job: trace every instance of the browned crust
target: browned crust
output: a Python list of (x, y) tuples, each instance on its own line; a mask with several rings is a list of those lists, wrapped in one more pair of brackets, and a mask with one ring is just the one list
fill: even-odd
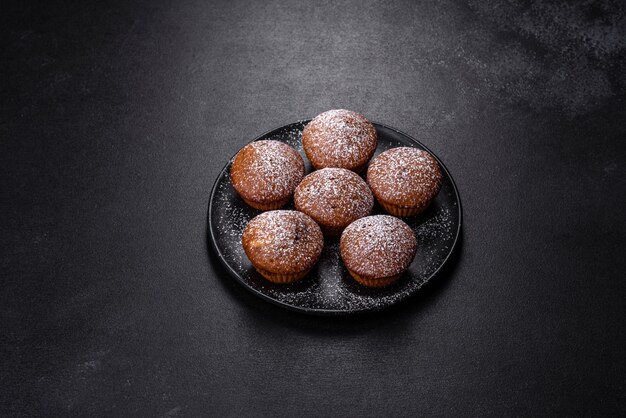
[(288, 145), (278, 141), (267, 140), (253, 142), (243, 147), (235, 157), (231, 166), (230, 175), (233, 187), (246, 203), (257, 209), (264, 210), (270, 210), (280, 208), (288, 203), (296, 187), (303, 177), (305, 171), (304, 162), (296, 150)]
[(367, 173), (367, 181), (376, 199), (386, 211), (396, 216), (404, 217), (417, 215), (426, 209), (439, 192), (442, 184), (442, 174), (439, 165), (434, 157), (425, 151), (414, 148), (402, 147), (388, 150), (380, 154), (370, 163)]
[(347, 268), (364, 280), (376, 280), (394, 276), (402, 273), (408, 268), (416, 254), (417, 242), (415, 235), (411, 228), (398, 218), (387, 215), (377, 215), (362, 218), (354, 222), (345, 229), (340, 239), (340, 256)]
[(422, 212), (426, 209), (428, 205), (419, 206), (411, 207), (403, 207), (386, 203), (382, 201), (378, 200), (379, 203), (383, 208), (386, 212), (394, 216), (401, 217), (408, 217), (415, 216)]
[(295, 208), (308, 215), (319, 224), (325, 236), (338, 236), (344, 228), (355, 220), (370, 214), (373, 210), (374, 198), (369, 188), (363, 179), (353, 172), (346, 169), (336, 168), (326, 168), (314, 172), (306, 176), (295, 190), (294, 197)]
[(269, 281), (278, 284), (286, 284), (295, 282), (301, 279), (307, 275), (310, 269), (305, 270), (300, 272), (289, 274), (282, 274), (274, 273), (258, 268), (255, 269), (265, 278)]
[(379, 288), (388, 286), (396, 282), (403, 274), (398, 274), (386, 277), (374, 279), (370, 279), (366, 277), (360, 275), (352, 270), (348, 269), (348, 271), (353, 278), (359, 283), (363, 285), (368, 287)]
[(277, 277), (298, 274), (313, 267), (319, 259), (324, 245), (323, 236), (319, 226), (308, 216), (302, 212), (283, 210), (275, 210), (260, 214), (251, 220), (244, 229), (242, 236), (242, 244), (245, 254), (257, 270), (273, 274)]
[(286, 198), (278, 201), (265, 203), (256, 202), (242, 197), (243, 201), (250, 206), (258, 210), (266, 211), (275, 210), (279, 209), (287, 205), (291, 199), (291, 196)]
[(318, 115), (307, 124), (303, 131), (302, 140), (303, 147), (306, 155), (315, 169), (330, 167), (344, 168), (358, 173), (362, 170), (373, 155), (377, 146), (377, 132), (372, 123), (359, 113), (342, 109), (334, 109)]

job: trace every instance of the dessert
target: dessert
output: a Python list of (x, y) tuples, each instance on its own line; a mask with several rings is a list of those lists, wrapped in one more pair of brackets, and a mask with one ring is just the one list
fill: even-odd
[(401, 217), (415, 216), (425, 210), (440, 190), (442, 181), (442, 174), (439, 165), (434, 157), (428, 152), (413, 147), (400, 147), (390, 149), (382, 153), (372, 160), (367, 171), (367, 182), (380, 205), (390, 214)]
[(294, 195), (294, 203), (296, 209), (308, 215), (319, 224), (325, 236), (338, 236), (344, 228), (354, 221), (370, 214), (373, 208), (374, 200), (372, 193), (364, 180), (357, 174), (349, 170), (341, 168), (325, 168), (308, 174), (296, 188)]
[(326, 111), (317, 116), (309, 122), (303, 130), (302, 141), (303, 147), (307, 157), (316, 169), (331, 167), (343, 168), (358, 172), (362, 170), (374, 153), (377, 145), (377, 132), (373, 125), (362, 115), (352, 111), (340, 109)]
[(324, 244), (322, 232), (317, 224), (307, 215), (298, 211), (286, 210), (275, 210), (262, 213), (251, 220), (244, 229), (242, 237), (242, 244), (246, 255), (258, 272), (269, 281), (276, 283), (290, 283), (303, 278), (317, 262), (321, 254)]
[(395, 217), (387, 215), (378, 215), (361, 218), (355, 221), (344, 230), (340, 240), (340, 255), (351, 276), (358, 282), (369, 287), (382, 287), (390, 285), (400, 278), (403, 272), (408, 268), (416, 254), (417, 243), (415, 235), (411, 228), (401, 220)]
[(230, 172), (232, 185), (246, 203), (256, 209), (263, 210), (271, 210), (280, 208), (286, 205), (290, 200), (296, 187), (304, 176), (304, 161), (298, 152), (287, 144), (272, 140), (259, 140), (245, 146), (238, 152), (233, 161)]

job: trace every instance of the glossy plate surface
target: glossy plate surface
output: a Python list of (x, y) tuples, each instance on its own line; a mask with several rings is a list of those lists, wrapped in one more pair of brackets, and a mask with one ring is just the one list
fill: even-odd
[[(379, 310), (401, 302), (418, 291), (424, 284), (433, 278), (450, 257), (458, 240), (461, 228), (461, 203), (455, 184), (444, 164), (436, 156), (442, 168), (443, 178), (442, 189), (427, 211), (415, 217), (404, 219), (416, 233), (418, 244), (417, 255), (408, 270), (398, 282), (385, 289), (371, 289), (361, 286), (352, 279), (340, 259), (338, 246), (339, 238), (326, 239), (323, 254), (318, 264), (302, 281), (287, 285), (278, 285), (270, 283), (257, 273), (245, 255), (241, 243), (241, 236), (246, 223), (260, 212), (246, 205), (233, 189), (229, 176), (232, 159), (226, 165), (216, 180), (210, 196), (208, 212), (208, 238), (214, 251), (233, 279), (258, 296), (283, 307), (307, 313), (337, 315)], [(299, 151), (305, 162), (307, 173), (312, 171), (311, 165), (306, 158), (300, 141), (302, 130), (308, 120), (293, 123), (271, 131), (254, 140), (269, 139), (285, 142)], [(379, 142), (375, 156), (392, 147), (409, 146), (427, 150), (435, 155), (422, 144), (407, 135), (387, 126), (374, 123), (378, 133)], [(373, 213), (385, 213), (377, 204)], [(294, 208), (291, 203), (286, 209)]]

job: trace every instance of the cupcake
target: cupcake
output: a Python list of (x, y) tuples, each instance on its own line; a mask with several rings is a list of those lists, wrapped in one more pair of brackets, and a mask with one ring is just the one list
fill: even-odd
[(304, 277), (317, 262), (321, 254), (324, 242), (322, 233), (318, 225), (310, 217), (303, 213), (289, 210), (275, 210), (262, 213), (251, 220), (246, 226), (243, 232), (242, 243), (245, 254), (259, 273), (268, 280), (275, 283), (291, 283)]
[(439, 165), (434, 157), (427, 152), (416, 148), (406, 147), (400, 147), (387, 150), (372, 160), (367, 171), (367, 181), (377, 201), (390, 214), (402, 217), (414, 216), (424, 211), (439, 192), (442, 182), (442, 174)]
[(273, 210), (285, 206), (290, 200), (296, 187), (302, 179), (305, 171), (303, 159), (297, 151), (285, 143), (272, 140), (259, 140), (251, 143), (242, 148), (234, 158), (230, 171), (231, 181), (234, 188), (246, 203), (256, 209), (263, 210)]
[(340, 240), (340, 255), (346, 267), (353, 278), (364, 286), (373, 287), (382, 287), (390, 285), (400, 278), (403, 272), (408, 268), (415, 256), (417, 244), (415, 235), (411, 228), (400, 219), (387, 215), (378, 215), (361, 218), (349, 225), (344, 231)]
[(343, 168), (358, 172), (362, 170), (373, 155), (377, 145), (377, 132), (373, 125), (363, 115), (349, 110), (338, 109), (325, 112), (317, 116), (309, 122), (303, 130), (302, 139), (303, 147), (307, 157), (316, 169), (331, 167)]
[(307, 175), (297, 187), (294, 194), (294, 201), (296, 209), (308, 215), (319, 224), (325, 236), (338, 236), (344, 228), (354, 221), (370, 214), (373, 208), (374, 198), (368, 186), (360, 176), (349, 170), (341, 168), (324, 168)]

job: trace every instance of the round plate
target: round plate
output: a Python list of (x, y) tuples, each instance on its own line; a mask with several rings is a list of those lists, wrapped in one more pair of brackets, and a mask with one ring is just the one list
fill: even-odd
[[(270, 283), (257, 273), (245, 255), (241, 243), (242, 232), (248, 221), (261, 212), (246, 205), (232, 187), (229, 174), (232, 160), (224, 167), (215, 182), (210, 197), (208, 212), (208, 237), (218, 257), (235, 280), (258, 296), (283, 307), (312, 314), (347, 314), (378, 310), (396, 304), (414, 294), (439, 271), (452, 253), (460, 233), (461, 225), (461, 205), (457, 189), (449, 172), (440, 159), (435, 156), (443, 170), (443, 184), (440, 192), (426, 211), (416, 217), (405, 219), (417, 235), (418, 247), (416, 257), (403, 277), (390, 287), (379, 289), (372, 289), (361, 286), (350, 277), (339, 256), (339, 238), (325, 239), (325, 246), (319, 263), (304, 279), (293, 284), (281, 285)], [(299, 151), (305, 162), (307, 173), (313, 170), (306, 158), (301, 145), (302, 130), (309, 120), (304, 120), (281, 127), (260, 136), (254, 140), (270, 139), (285, 142)], [(392, 147), (408, 146), (426, 150), (434, 154), (418, 141), (390, 127), (374, 123), (378, 134), (378, 146), (375, 156)], [(380, 207), (375, 206), (374, 213), (384, 213)], [(286, 209), (294, 208), (291, 203)]]

